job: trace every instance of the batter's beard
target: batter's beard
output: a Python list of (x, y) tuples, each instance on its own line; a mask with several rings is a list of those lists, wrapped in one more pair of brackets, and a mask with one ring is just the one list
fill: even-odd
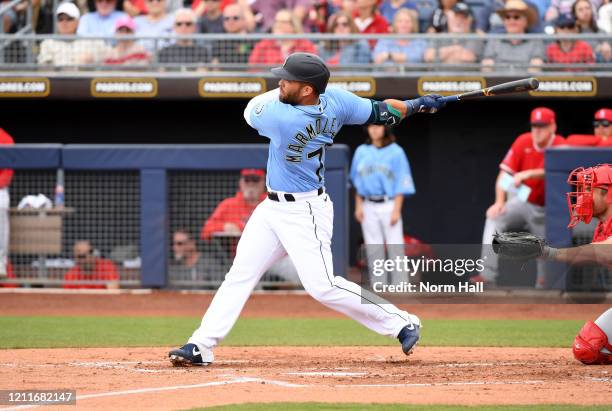
[(291, 95), (285, 95), (279, 94), (279, 100), (283, 103), (292, 105), (296, 105), (297, 103), (295, 96)]

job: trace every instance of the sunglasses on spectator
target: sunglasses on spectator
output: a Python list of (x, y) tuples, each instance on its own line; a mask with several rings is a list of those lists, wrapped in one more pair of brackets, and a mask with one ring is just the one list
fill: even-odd
[(96, 3), (106, 3), (110, 4), (112, 3), (116, 3), (116, 0), (96, 0)]
[(520, 14), (506, 14), (504, 17), (505, 20), (520, 20), (523, 16)]
[(59, 22), (64, 22), (75, 21), (75, 19), (69, 16), (63, 14), (59, 16), (58, 15), (57, 20)]
[(180, 246), (185, 245), (186, 241), (174, 241), (173, 244), (174, 245)]
[(117, 32), (122, 33), (133, 33), (133, 30), (127, 27), (119, 27), (117, 30)]
[(193, 26), (194, 22), (192, 21), (178, 21), (174, 23), (175, 25), (175, 26), (179, 27), (183, 26), (188, 27)]
[(237, 21), (241, 19), (241, 17), (239, 16), (225, 16), (223, 17), (224, 21)]
[(576, 27), (575, 24), (567, 24), (565, 25), (558, 25), (557, 28), (560, 29), (574, 29)]
[(166, 0), (146, 0), (146, 2), (151, 3), (157, 2), (160, 3)]
[(610, 121), (606, 120), (597, 120), (599, 121), (594, 121), (593, 124), (594, 127), (606, 127), (610, 126)]
[(244, 176), (243, 179), (245, 182), (250, 183), (257, 183), (261, 181), (261, 177), (257, 176)]
[(347, 27), (351, 26), (350, 25), (348, 21), (338, 21), (336, 24), (336, 26)]

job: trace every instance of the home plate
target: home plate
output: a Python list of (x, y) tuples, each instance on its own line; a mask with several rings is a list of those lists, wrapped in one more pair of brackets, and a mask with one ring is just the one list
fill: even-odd
[(335, 377), (343, 377), (362, 376), (367, 375), (367, 372), (327, 372), (321, 371), (319, 372), (296, 372), (284, 373), (284, 375), (312, 376)]

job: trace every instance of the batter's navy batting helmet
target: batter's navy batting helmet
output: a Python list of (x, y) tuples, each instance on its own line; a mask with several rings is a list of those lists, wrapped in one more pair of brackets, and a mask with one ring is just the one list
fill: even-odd
[(278, 67), (271, 70), (273, 74), (282, 79), (294, 81), (299, 81), (309, 83), (313, 85), (319, 94), (324, 93), (330, 76), (330, 72), (323, 60), (315, 54), (299, 52), (300, 53), (294, 53), (287, 57), (282, 67)]

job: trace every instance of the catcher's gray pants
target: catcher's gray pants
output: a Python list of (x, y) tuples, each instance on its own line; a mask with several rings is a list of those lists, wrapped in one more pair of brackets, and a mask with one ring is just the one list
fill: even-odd
[(9, 237), (9, 193), (7, 188), (1, 188), (0, 191), (0, 277), (6, 276), (6, 270), (8, 259)]
[[(483, 238), (482, 258), (485, 260), (484, 265), (485, 269), (481, 275), (488, 281), (495, 282), (498, 276), (498, 256), (493, 252), (491, 247), (493, 235), (497, 232), (514, 231), (528, 231), (542, 238), (545, 238), (545, 212), (544, 207), (527, 202), (523, 202), (515, 197), (506, 202), (504, 213), (492, 219), (487, 218), (485, 224)], [(546, 262), (542, 259), (537, 259), (537, 266), (538, 272), (537, 276), (536, 287), (542, 287), (546, 276)]]

